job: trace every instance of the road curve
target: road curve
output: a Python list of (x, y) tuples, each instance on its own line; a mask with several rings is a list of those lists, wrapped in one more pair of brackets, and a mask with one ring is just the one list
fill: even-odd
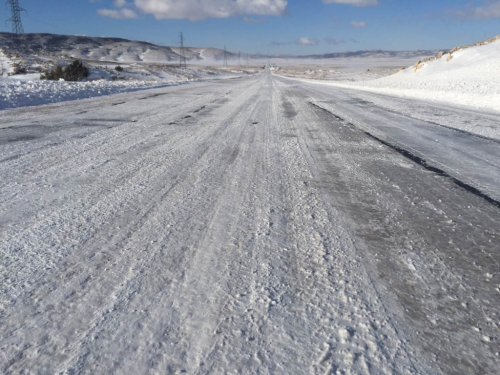
[(499, 151), (498, 142), (411, 119), (357, 99), (354, 92), (317, 86), (277, 77), (268, 71), (251, 77), (152, 90), (32, 108), (0, 112), (0, 372), (4, 374), (175, 374), (237, 373), (260, 374), (378, 374), (495, 373), (500, 366), (500, 262)]

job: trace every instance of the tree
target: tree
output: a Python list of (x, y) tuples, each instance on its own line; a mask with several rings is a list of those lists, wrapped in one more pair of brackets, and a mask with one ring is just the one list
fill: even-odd
[(48, 71), (40, 76), (40, 79), (53, 80), (60, 80), (61, 78), (67, 81), (79, 81), (83, 79), (88, 77), (89, 71), (87, 67), (82, 63), (78, 60), (74, 60), (71, 64), (64, 68), (60, 66)]
[(67, 81), (79, 81), (83, 79), (88, 77), (89, 73), (88, 69), (84, 64), (77, 60), (75, 60), (68, 66), (64, 69), (64, 76), (63, 78)]

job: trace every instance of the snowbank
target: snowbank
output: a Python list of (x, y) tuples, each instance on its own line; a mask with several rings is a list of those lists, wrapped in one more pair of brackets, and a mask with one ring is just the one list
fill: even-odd
[(2, 48), (0, 48), (0, 76), (7, 76), (7, 75), (12, 73), (13, 71), (12, 61), (6, 56)]
[(439, 101), (485, 109), (500, 111), (500, 36), (489, 41), (474, 46), (455, 49), (436, 58), (421, 62), (394, 75), (371, 81), (346, 83), (326, 83), (337, 87), (351, 88), (396, 96), (415, 98), (435, 101)]
[[(15, 75), (8, 77), (0, 77), (0, 110), (6, 109), (40, 105), (88, 98), (158, 87), (170, 86), (216, 79), (235, 78), (241, 76), (241, 72), (234, 73), (229, 71), (216, 73), (210, 71), (184, 70), (175, 75), (160, 70), (143, 72), (125, 72), (121, 74), (129, 79), (123, 80), (109, 80), (109, 75), (105, 70), (94, 70), (93, 75), (89, 78), (101, 76), (106, 79), (93, 80), (86, 82), (47, 81), (39, 80), (40, 74)], [(142, 77), (152, 77), (157, 78), (148, 80), (140, 79)], [(175, 72), (176, 68), (170, 70)]]
[(24, 80), (8, 79), (2, 78), (0, 81), (0, 110), (28, 106), (33, 106), (58, 102), (81, 99), (130, 91), (174, 84), (169, 82), (169, 84), (156, 82), (134, 81), (121, 81), (112, 82), (103, 80), (87, 82), (62, 82), (31, 80)]

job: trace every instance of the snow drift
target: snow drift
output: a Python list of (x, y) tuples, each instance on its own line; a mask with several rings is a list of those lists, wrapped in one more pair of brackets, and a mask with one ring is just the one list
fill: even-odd
[(469, 46), (458, 47), (446, 52), (442, 52), (436, 57), (419, 61), (414, 65), (390, 76), (371, 81), (348, 83), (328, 83), (339, 87), (355, 88), (368, 91), (391, 95), (416, 98), (435, 101), (440, 101), (486, 109), (500, 111), (500, 35), (492, 39)]

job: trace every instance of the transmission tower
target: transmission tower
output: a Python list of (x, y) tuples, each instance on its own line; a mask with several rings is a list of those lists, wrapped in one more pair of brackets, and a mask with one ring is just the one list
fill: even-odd
[(223, 67), (227, 68), (228, 67), (227, 54), (226, 46), (224, 46), (224, 56)]
[(187, 68), (185, 52), (184, 47), (184, 38), (182, 33), (181, 31), (180, 38), (180, 52), (179, 54), (180, 58), (180, 62), (179, 67), (182, 68)]
[(24, 30), (22, 25), (20, 13), (23, 12), (21, 11), (27, 12), (19, 6), (19, 1), (17, 0), (9, 0), (5, 3), (11, 5), (11, 12), (12, 14), (11, 19), (7, 20), (7, 22), (12, 22), (12, 32), (13, 34), (17, 34), (19, 35), (24, 34)]

